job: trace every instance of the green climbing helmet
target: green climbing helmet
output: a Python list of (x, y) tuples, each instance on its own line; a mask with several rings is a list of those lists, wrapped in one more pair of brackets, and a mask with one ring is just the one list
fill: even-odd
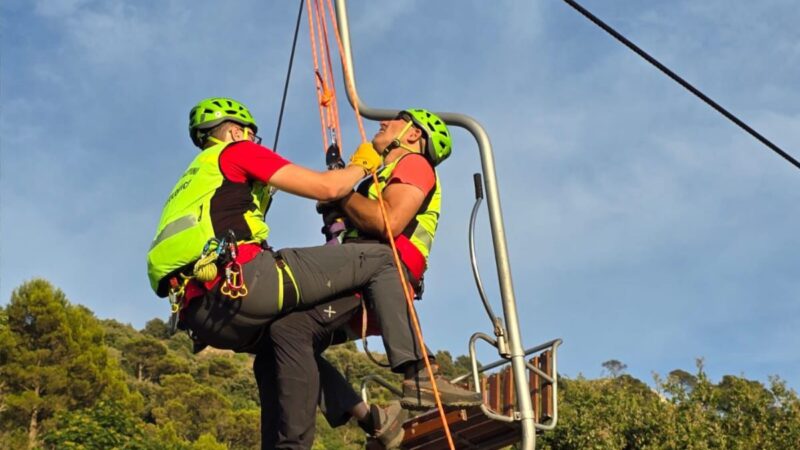
[(242, 104), (233, 99), (221, 97), (215, 97), (202, 100), (196, 106), (192, 108), (189, 114), (189, 128), (190, 136), (195, 145), (201, 146), (200, 132), (214, 127), (225, 121), (231, 121), (252, 128), (254, 133), (258, 130), (257, 124), (248, 109)]
[(452, 149), (452, 145), (451, 136), (445, 123), (441, 118), (427, 110), (423, 109), (408, 109), (401, 112), (410, 116), (412, 121), (415, 125), (426, 133), (427, 141), (425, 152), (435, 167), (451, 155)]

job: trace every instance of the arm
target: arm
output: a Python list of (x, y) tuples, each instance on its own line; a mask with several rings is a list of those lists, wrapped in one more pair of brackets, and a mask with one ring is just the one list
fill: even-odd
[(294, 164), (287, 164), (276, 171), (269, 180), (269, 184), (285, 192), (309, 198), (324, 201), (336, 200), (348, 194), (359, 180), (364, 177), (364, 170), (360, 167), (352, 165), (340, 170), (321, 172), (314, 171)]
[[(416, 185), (397, 183), (392, 183), (383, 190), (383, 197), (391, 229), (395, 236), (402, 232), (408, 224), (414, 217), (425, 199), (425, 193)], [(378, 201), (369, 199), (359, 193), (353, 192), (341, 201), (342, 208), (354, 226), (364, 233), (382, 237), (386, 236), (385, 226)]]
[(370, 145), (359, 147), (353, 155), (350, 165), (342, 170), (319, 172), (296, 165), (262, 146), (249, 141), (240, 141), (228, 146), (220, 156), (220, 167), (226, 178), (234, 182), (244, 183), (254, 179), (287, 192), (309, 198), (325, 201), (335, 200), (344, 196), (351, 191), (354, 185), (365, 175), (365, 171), (372, 170), (381, 163), (381, 158)]

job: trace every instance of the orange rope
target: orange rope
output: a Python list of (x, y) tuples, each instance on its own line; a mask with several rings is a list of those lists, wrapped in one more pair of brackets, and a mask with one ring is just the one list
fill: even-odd
[[(393, 254), (395, 264), (405, 296), (408, 310), (411, 317), (415, 332), (421, 348), (427, 372), (432, 384), (436, 404), (450, 449), (455, 450), (455, 446), (451, 434), (428, 355), (423, 336), (405, 274), (402, 268), (400, 259), (391, 227), (376, 171), (374, 169), (371, 174), (374, 185), (375, 184), (379, 204), (387, 235)], [(334, 14), (331, 0), (327, 0), (328, 9), (330, 13), (345, 75), (345, 81), (351, 93), (356, 94), (353, 85), (353, 78), (344, 61), (344, 48), (339, 34), (338, 23)], [(367, 141), (362, 118), (359, 110), (357, 98), (354, 98), (353, 104), (357, 121), (363, 142)]]
[(341, 148), (342, 144), (338, 107), (336, 99), (335, 81), (333, 77), (328, 34), (325, 11), (319, 0), (314, 0), (313, 8), (309, 0), (307, 6), (310, 38), (315, 78), (315, 83), (322, 133), (323, 151), (326, 151), (331, 143), (336, 142)]
[(325, 51), (325, 64), (323, 70), (327, 70), (326, 79), (334, 100), (331, 104), (330, 112), (334, 118), (335, 127), (334, 131), (336, 135), (336, 141), (341, 145), (341, 128), (339, 125), (339, 118), (338, 101), (336, 101), (336, 92), (334, 74), (330, 49), (329, 42), (327, 22), (324, 5), (317, 0), (315, 0), (318, 10), (318, 16), (324, 38), (323, 42)]
[(320, 117), (321, 131), (323, 142), (323, 151), (328, 148), (327, 137), (327, 119), (325, 113), (325, 109), (323, 105), (323, 90), (324, 80), (320, 77), (318, 58), (316, 46), (316, 41), (317, 39), (314, 30), (314, 16), (310, 1), (306, 1), (307, 8), (312, 56), (314, 71), (316, 75), (315, 80), (315, 92), (317, 96)]

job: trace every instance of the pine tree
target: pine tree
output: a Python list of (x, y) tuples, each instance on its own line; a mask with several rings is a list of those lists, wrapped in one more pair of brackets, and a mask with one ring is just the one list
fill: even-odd
[(103, 344), (103, 331), (98, 322), (87, 308), (70, 305), (63, 293), (44, 280), (36, 279), (22, 285), (13, 292), (7, 310), (7, 325), (0, 332), (0, 379), (4, 380), (6, 392), (3, 403), (2, 422), (7, 427), (25, 426), (27, 431), (29, 449), (37, 445), (43, 420), (60, 411), (90, 407), (103, 398), (115, 398), (133, 408), (139, 400), (129, 393), (123, 381), (123, 375)]

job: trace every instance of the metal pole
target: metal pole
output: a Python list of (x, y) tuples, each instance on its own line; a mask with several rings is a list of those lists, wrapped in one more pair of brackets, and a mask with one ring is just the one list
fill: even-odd
[[(535, 425), (532, 405), (528, 384), (524, 351), (522, 343), (507, 247), (492, 150), (488, 135), (480, 124), (475, 119), (462, 114), (443, 112), (436, 112), (448, 124), (466, 129), (476, 140), (480, 151), (482, 168), (485, 179), (488, 209), (500, 290), (508, 333), (509, 348), (522, 432), (521, 450), (533, 450), (535, 446)], [(384, 120), (396, 117), (398, 110), (369, 108), (358, 96), (355, 86), (355, 76), (353, 68), (348, 21), (345, 0), (336, 0), (337, 19), (343, 46), (344, 71), (348, 72), (352, 83), (346, 83), (348, 99), (353, 107), (357, 105), (362, 116), (372, 120)]]

